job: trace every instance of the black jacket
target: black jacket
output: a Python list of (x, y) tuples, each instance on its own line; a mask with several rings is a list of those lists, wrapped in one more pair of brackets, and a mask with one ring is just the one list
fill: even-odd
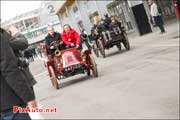
[(45, 43), (49, 48), (50, 46), (50, 44), (54, 41), (62, 41), (61, 34), (56, 32), (54, 32), (54, 36), (52, 36), (48, 34), (45, 38)]
[(17, 57), (22, 57), (21, 51), (26, 50), (24, 49), (28, 48), (28, 42), (24, 35), (20, 33), (16, 33), (18, 34), (15, 34), (15, 36), (11, 37), (10, 42), (10, 44), (14, 52)]
[(108, 31), (107, 30), (105, 23), (101, 23), (97, 25), (97, 31), (100, 35), (102, 32)]
[(11, 47), (10, 46), (8, 40), (10, 39), (10, 35), (6, 32), (4, 30), (0, 29), (0, 38), (1, 36), (0, 43), (0, 70), (1, 84), (0, 105), (1, 109), (0, 110), (1, 112), (5, 111), (9, 109), (12, 109), (14, 105), (18, 105), (20, 106), (26, 104), (27, 102), (32, 100), (35, 99), (34, 93), (32, 89), (27, 84), (25, 78), (26, 77), (22, 74), (17, 65), (18, 62)]
[(18, 33), (16, 34), (14, 35), (16, 36), (11, 37), (10, 41), (9, 39), (10, 45), (12, 48), (14, 52), (14, 53), (19, 61), (18, 64), (20, 68), (21, 66), (21, 69), (20, 69), (26, 77), (26, 80), (29, 86), (32, 87), (37, 83), (35, 79), (31, 73), (29, 69), (29, 66), (25, 64), (25, 60), (24, 59), (23, 61), (19, 59), (23, 59), (24, 55), (22, 54), (25, 50), (26, 49), (28, 48), (28, 41), (23, 34), (19, 33)]
[(105, 22), (106, 29), (111, 29), (109, 27), (111, 23), (112, 22), (110, 17), (105, 17), (104, 23)]

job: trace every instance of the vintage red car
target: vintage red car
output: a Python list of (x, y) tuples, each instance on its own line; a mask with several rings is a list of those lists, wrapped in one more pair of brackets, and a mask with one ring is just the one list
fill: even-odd
[(82, 51), (81, 51), (74, 47), (75, 48), (64, 49), (66, 50), (60, 50), (57, 48), (54, 53), (54, 55), (52, 55), (48, 54), (48, 51), (46, 47), (47, 60), (46, 65), (49, 75), (53, 86), (57, 89), (59, 89), (59, 80), (79, 74), (83, 74), (86, 73), (89, 77), (92, 73), (93, 77), (98, 77), (98, 74), (97, 65), (91, 53), (91, 50), (89, 49)]

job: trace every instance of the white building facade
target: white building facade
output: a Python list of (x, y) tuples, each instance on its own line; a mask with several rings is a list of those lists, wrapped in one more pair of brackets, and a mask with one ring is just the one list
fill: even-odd
[[(57, 9), (56, 14), (58, 16), (62, 26), (65, 24), (69, 24), (78, 31), (79, 31), (79, 27), (82, 26), (86, 29), (87, 32), (90, 32), (90, 30), (93, 24), (93, 17), (98, 15), (102, 18), (103, 18), (105, 13), (107, 13), (111, 16), (115, 15), (118, 16), (125, 28), (129, 31), (134, 31), (138, 30), (140, 25), (136, 25), (140, 23), (137, 22), (137, 16), (135, 16), (135, 11), (133, 10), (141, 9), (146, 12), (143, 14), (148, 20), (150, 16), (150, 7), (148, 3), (148, 0), (140, 0), (136, 1), (130, 0), (65, 0), (63, 4)], [(166, 21), (166, 18), (174, 17), (175, 15), (174, 13), (172, 1), (167, 1), (157, 0), (157, 3), (161, 10), (162, 10), (162, 14)], [(148, 23), (144, 24), (145, 26), (149, 24), (147, 20), (146, 22)], [(143, 24), (143, 20), (142, 19), (141, 24)], [(141, 18), (141, 14), (139, 14), (140, 16)]]
[(93, 17), (98, 15), (99, 16), (102, 18), (104, 18), (104, 14), (109, 14), (110, 16), (115, 15), (120, 16), (124, 26), (129, 30), (134, 30), (135, 26), (136, 26), (134, 22), (132, 14), (128, 5), (128, 3), (127, 1), (123, 1), (119, 2), (120, 7), (121, 7), (120, 9), (116, 8), (117, 9), (113, 8), (118, 6), (113, 5), (115, 4), (113, 0), (104, 0), (100, 1), (96, 0), (82, 0), (84, 1), (78, 0), (74, 0), (68, 1), (68, 0), (64, 2), (64, 3), (56, 12), (63, 27), (64, 24), (69, 24), (78, 31), (80, 32), (79, 29), (80, 26), (83, 26), (87, 32), (90, 32), (91, 28), (93, 24)]

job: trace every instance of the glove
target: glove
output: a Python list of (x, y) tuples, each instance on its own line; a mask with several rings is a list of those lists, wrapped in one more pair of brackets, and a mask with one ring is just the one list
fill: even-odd
[(50, 49), (54, 49), (54, 46), (50, 46)]

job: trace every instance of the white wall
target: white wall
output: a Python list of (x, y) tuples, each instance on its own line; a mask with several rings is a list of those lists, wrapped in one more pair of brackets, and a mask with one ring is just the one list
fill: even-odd
[(76, 4), (77, 4), (78, 10), (75, 14), (72, 10), (73, 9), (67, 8), (68, 10), (68, 18), (63, 16), (61, 18), (62, 25), (67, 24), (69, 24), (79, 32), (78, 23), (81, 19), (82, 21), (85, 29), (89, 34), (92, 27), (92, 23), (90, 22), (89, 15), (97, 11), (98, 11), (99, 15), (101, 15), (101, 17), (104, 17), (104, 14), (107, 13), (108, 13), (107, 8), (106, 9), (107, 4), (108, 4), (114, 0), (106, 0), (100, 1), (96, 0), (95, 2), (95, 0), (91, 0), (86, 2), (82, 0), (78, 0)]
[(40, 23), (41, 25), (45, 25), (55, 21), (59, 21), (58, 16), (55, 14), (58, 8), (62, 5), (64, 1), (42, 1), (40, 8), (41, 8), (40, 13)]

